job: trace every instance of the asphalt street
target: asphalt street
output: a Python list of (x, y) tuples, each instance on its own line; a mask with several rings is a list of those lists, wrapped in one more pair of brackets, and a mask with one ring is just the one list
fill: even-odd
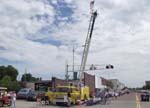
[[(150, 102), (141, 102), (140, 99), (140, 95), (135, 93), (129, 93), (131, 94), (127, 94), (123, 96), (121, 96), (116, 99), (113, 98), (109, 100), (107, 104), (105, 105), (101, 105), (99, 104), (91, 106), (81, 105), (79, 106), (75, 105), (77, 106), (72, 106), (69, 108), (150, 108)], [(42, 105), (44, 106), (39, 105), (35, 102), (30, 102), (22, 100), (17, 100), (16, 104), (16, 108), (68, 108), (64, 106), (58, 106), (46, 105), (48, 106)], [(7, 107), (1, 107), (4, 108), (10, 108), (6, 106)]]

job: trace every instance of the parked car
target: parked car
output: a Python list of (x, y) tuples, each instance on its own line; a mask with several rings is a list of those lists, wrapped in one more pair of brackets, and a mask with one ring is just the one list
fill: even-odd
[(45, 95), (45, 92), (43, 91), (32, 91), (28, 94), (27, 99), (29, 101), (37, 101), (37, 97), (40, 92), (42, 96), (43, 99)]
[(148, 101), (149, 103), (150, 99), (150, 94), (146, 93), (142, 93), (144, 94), (141, 94), (141, 101)]
[(108, 93), (108, 97), (114, 97), (115, 96), (115, 92), (113, 91), (109, 91)]
[(32, 90), (31, 88), (24, 88), (20, 90), (17, 94), (17, 99), (26, 99), (28, 95)]

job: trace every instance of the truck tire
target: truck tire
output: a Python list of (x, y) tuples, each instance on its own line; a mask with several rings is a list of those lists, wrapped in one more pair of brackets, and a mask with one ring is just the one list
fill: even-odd
[(87, 97), (85, 93), (84, 97), (84, 101), (89, 99)]
[(76, 105), (77, 99), (74, 99), (73, 104)]
[(0, 101), (0, 107), (4, 106), (3, 105), (3, 101), (1, 99)]
[(8, 105), (6, 106), (11, 106), (12, 103), (10, 102), (6, 104)]

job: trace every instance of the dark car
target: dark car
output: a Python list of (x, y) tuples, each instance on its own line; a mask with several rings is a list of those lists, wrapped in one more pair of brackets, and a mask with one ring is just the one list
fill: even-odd
[(150, 101), (150, 92), (148, 91), (146, 91), (142, 93), (141, 96), (141, 101)]
[(32, 91), (28, 94), (27, 99), (29, 101), (37, 101), (37, 97), (39, 93), (41, 93), (43, 98), (45, 96), (45, 92), (43, 91)]

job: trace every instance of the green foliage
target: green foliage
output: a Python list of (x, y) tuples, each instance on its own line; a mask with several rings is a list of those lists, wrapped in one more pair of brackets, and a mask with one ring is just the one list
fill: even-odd
[(145, 90), (150, 90), (150, 85), (145, 85), (141, 88)]
[(4, 76), (2, 80), (1, 79), (0, 84), (1, 86), (9, 88), (10, 84), (11, 84), (11, 80), (10, 76), (6, 76), (8, 75)]
[(16, 70), (13, 66), (9, 65), (8, 66), (4, 67), (6, 66), (0, 66), (0, 80), (2, 80), (4, 76), (10, 76), (11, 80), (12, 81), (16, 81), (17, 79), (18, 73), (17, 68)]
[(11, 90), (12, 91), (17, 91), (21, 88), (20, 84), (16, 81), (13, 81), (12, 83), (10, 76), (6, 76), (8, 75), (4, 76), (2, 80), (0, 82), (0, 86), (5, 87), (9, 90), (7, 91)]
[(15, 81), (13, 82), (11, 82), (11, 84), (8, 89), (12, 91), (19, 91), (21, 88), (21, 86), (19, 82)]
[(112, 89), (114, 87), (113, 83), (109, 80), (108, 82), (107, 80), (106, 86)]
[(9, 65), (8, 66), (6, 69), (7, 71), (7, 75), (9, 75), (10, 76), (12, 81), (16, 81), (18, 74), (18, 72), (13, 66)]
[(5, 87), (7, 87), (8, 91), (10, 90), (14, 91), (18, 91), (21, 87), (19, 83), (18, 81), (17, 83), (18, 70), (12, 66), (10, 65), (6, 66), (0, 66), (0, 86)]
[(32, 76), (32, 74), (28, 73), (26, 73), (22, 75), (21, 81), (29, 81), (27, 82), (37, 81), (41, 80), (41, 78), (37, 78)]
[(7, 71), (6, 72), (6, 67), (4, 66), (0, 66), (0, 80), (6, 75)]
[(29, 73), (26, 73), (22, 75), (21, 81), (30, 81), (32, 77), (33, 76)]

